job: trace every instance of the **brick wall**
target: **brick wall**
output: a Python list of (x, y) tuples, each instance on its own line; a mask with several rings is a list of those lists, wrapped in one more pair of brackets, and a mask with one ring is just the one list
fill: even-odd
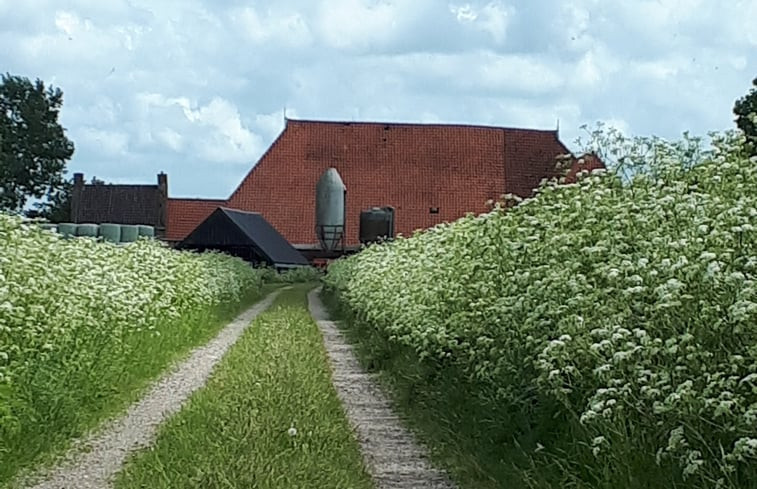
[[(233, 208), (260, 212), (291, 242), (297, 244), (315, 244), (315, 186), (322, 173), (331, 166), (337, 169), (347, 189), (346, 245), (358, 244), (359, 211), (375, 206), (391, 206), (395, 208), (395, 228), (397, 233), (409, 234), (416, 229), (429, 227), (440, 222), (459, 218), (467, 212), (484, 212), (486, 200), (502, 194), (504, 184), (503, 131), (481, 128), (451, 131), (447, 127), (368, 124), (314, 123), (289, 121), (288, 127), (230, 198), (227, 204)], [(439, 208), (439, 214), (430, 214), (431, 207)]]
[[(376, 206), (391, 206), (395, 208), (395, 232), (406, 235), (441, 222), (454, 220), (469, 212), (478, 213), (487, 211), (486, 201), (509, 192), (528, 197), (543, 178), (556, 176), (556, 156), (569, 152), (554, 132), (473, 126), (323, 122), (288, 120), (286, 128), (227, 200), (168, 199), (169, 237), (181, 240), (219, 205), (260, 213), (290, 242), (297, 245), (318, 243), (315, 231), (315, 186), (322, 173), (331, 166), (337, 169), (347, 189), (346, 245), (358, 245), (359, 211)], [(430, 213), (430, 208), (438, 208), (438, 213)]]

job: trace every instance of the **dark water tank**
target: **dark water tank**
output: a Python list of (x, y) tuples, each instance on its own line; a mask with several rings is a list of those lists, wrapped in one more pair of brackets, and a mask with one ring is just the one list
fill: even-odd
[(389, 239), (394, 238), (394, 208), (390, 207), (375, 207), (371, 209), (362, 211), (360, 215), (359, 239), (361, 243), (365, 244), (379, 241), (383, 239)]

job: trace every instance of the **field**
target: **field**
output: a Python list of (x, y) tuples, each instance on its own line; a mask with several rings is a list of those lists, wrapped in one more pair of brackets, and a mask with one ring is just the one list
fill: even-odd
[(65, 240), (54, 234), (23, 224), (19, 219), (0, 214), (0, 486), (25, 469), (41, 464), (65, 448), (74, 437), (80, 436), (106, 418), (115, 415), (136, 398), (154, 377), (193, 347), (208, 340), (228, 319), (261, 296), (261, 274), (241, 261), (217, 254), (197, 255), (172, 251), (154, 241), (144, 240), (124, 248), (90, 239)]
[(122, 471), (115, 488), (234, 487), (282, 488), (289, 487), (369, 488), (373, 486), (363, 466), (357, 443), (353, 437), (333, 386), (320, 333), (306, 309), (305, 294), (309, 286), (297, 285), (291, 290), (284, 290), (271, 308), (256, 319), (240, 340), (223, 360), (205, 387), (194, 395), (184, 409), (163, 426), (153, 447), (135, 455)]
[(757, 486), (757, 271), (757, 160), (748, 157), (739, 138), (718, 136), (711, 151), (657, 142), (648, 165), (629, 179), (618, 173), (583, 174), (577, 184), (546, 183), (536, 197), (515, 207), (501, 206), (487, 214), (469, 217), (366, 250), (332, 265), (326, 278), (328, 294), (348, 320), (348, 328), (368, 367), (383, 373), (399, 404), (462, 487), (585, 487), (589, 488), (707, 487), (740, 488)]

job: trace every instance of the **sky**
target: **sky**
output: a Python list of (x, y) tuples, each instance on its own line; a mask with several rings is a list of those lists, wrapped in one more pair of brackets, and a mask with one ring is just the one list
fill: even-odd
[(170, 197), (227, 198), (285, 126), (285, 116), (295, 119), (458, 123), (546, 129), (560, 128), (560, 139), (573, 150), (582, 125), (602, 121), (630, 135), (656, 135), (674, 140), (686, 130), (696, 135), (733, 128), (733, 102), (748, 92), (757, 73), (757, 0), (577, 0), (573, 1), (319, 0), (56, 0), (0, 0), (0, 72), (41, 80), (63, 90), (65, 102), (59, 118), (76, 148), (67, 170), (114, 183), (154, 183), (158, 172), (167, 172)]

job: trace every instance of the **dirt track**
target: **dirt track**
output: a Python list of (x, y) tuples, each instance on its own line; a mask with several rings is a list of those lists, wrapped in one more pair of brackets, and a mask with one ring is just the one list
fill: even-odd
[(428, 461), (424, 450), (404, 427), (399, 417), (395, 415), (389, 402), (371, 374), (366, 373), (359, 364), (350, 346), (341, 335), (334, 322), (330, 321), (318, 295), (319, 290), (313, 290), (308, 297), (310, 312), (321, 329), (332, 368), (333, 381), (349, 419), (355, 429), (367, 466), (379, 489), (451, 489), (455, 487), (445, 473), (432, 467)]
[(121, 468), (130, 453), (151, 443), (161, 423), (179, 410), (192, 393), (203, 386), (214, 368), (226, 352), (239, 338), (255, 317), (269, 307), (278, 292), (274, 292), (241, 314), (208, 343), (194, 350), (189, 357), (163, 376), (141, 400), (131, 406), (123, 416), (105, 425), (89, 438), (79, 441), (62, 464), (41, 476), (41, 481), (34, 485), (28, 485), (32, 489), (104, 489), (111, 486), (111, 479)]

